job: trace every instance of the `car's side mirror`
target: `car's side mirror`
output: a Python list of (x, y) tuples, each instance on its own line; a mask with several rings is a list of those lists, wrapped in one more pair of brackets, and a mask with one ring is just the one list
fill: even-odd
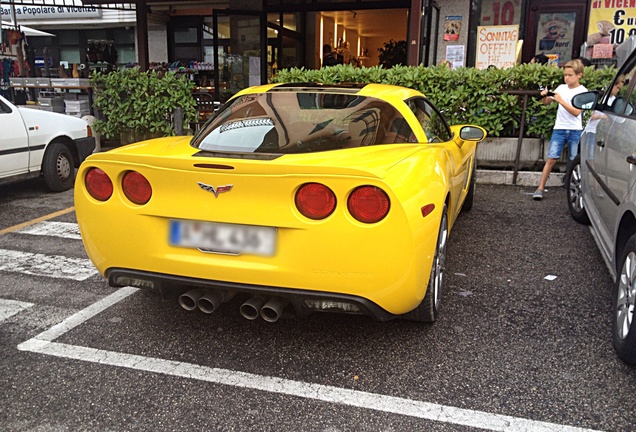
[(595, 91), (590, 91), (575, 95), (572, 100), (572, 106), (578, 109), (586, 110), (590, 110), (595, 109), (599, 97), (599, 93)]
[(463, 126), (460, 131), (460, 139), (467, 141), (481, 141), (485, 136), (485, 131), (481, 128), (473, 126)]

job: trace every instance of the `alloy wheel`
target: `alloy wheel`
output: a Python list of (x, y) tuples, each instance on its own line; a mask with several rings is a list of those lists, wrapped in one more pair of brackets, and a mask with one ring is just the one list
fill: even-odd
[(571, 207), (577, 212), (582, 212), (584, 208), (583, 207), (583, 198), (581, 188), (581, 175), (580, 164), (578, 164), (572, 168), (571, 174), (569, 177), (569, 187), (570, 193), (569, 195)]
[(636, 294), (636, 252), (630, 252), (626, 258), (620, 276), (620, 280), (618, 285), (615, 314), (617, 334), (619, 338), (623, 340), (628, 336), (632, 322), (634, 313)]

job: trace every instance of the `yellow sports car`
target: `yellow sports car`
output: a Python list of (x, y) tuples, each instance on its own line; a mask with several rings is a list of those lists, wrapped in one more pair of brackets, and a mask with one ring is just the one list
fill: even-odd
[(471, 208), (474, 198), (476, 145), (487, 135), (482, 127), (467, 125), (449, 126), (438, 110), (420, 93), (412, 89), (378, 84), (357, 85), (280, 84), (252, 87), (237, 94), (193, 137), (159, 138), (92, 155), (80, 166), (75, 189), (76, 213), (86, 250), (93, 263), (113, 287), (130, 286), (161, 292), (166, 297), (176, 297), (183, 308), (210, 313), (237, 294), (242, 316), (275, 322), (286, 308), (300, 314), (319, 311), (369, 315), (379, 320), (401, 317), (430, 323), (438, 318), (444, 273), (447, 241), (458, 212)]

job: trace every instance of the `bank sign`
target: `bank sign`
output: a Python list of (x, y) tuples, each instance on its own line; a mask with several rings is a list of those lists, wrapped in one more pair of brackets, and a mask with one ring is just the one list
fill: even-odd
[[(17, 21), (36, 20), (40, 19), (44, 20), (55, 19), (97, 18), (102, 16), (101, 10), (91, 6), (76, 7), (72, 6), (56, 6), (34, 5), (28, 6), (16, 6), (15, 11)], [(11, 15), (10, 7), (7, 5), (2, 5), (0, 12), (1, 18), (9, 18)]]

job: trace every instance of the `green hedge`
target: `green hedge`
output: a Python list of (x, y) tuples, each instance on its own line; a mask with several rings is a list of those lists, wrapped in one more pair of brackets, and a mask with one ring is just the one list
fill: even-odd
[(185, 126), (197, 119), (196, 101), (192, 94), (195, 84), (184, 76), (180, 76), (173, 72), (159, 73), (155, 71), (145, 72), (136, 67), (107, 73), (93, 73), (90, 78), (94, 93), (94, 107), (102, 113), (95, 125), (96, 130), (109, 139), (117, 139), (122, 131), (130, 130), (139, 137), (158, 136), (169, 136), (175, 134), (172, 116), (175, 108), (182, 107)]
[[(279, 71), (271, 82), (317, 82), (332, 84), (349, 82), (390, 84), (413, 88), (422, 92), (443, 112), (451, 124), (476, 124), (485, 128), (490, 136), (517, 137), (523, 108), (523, 96), (506, 94), (505, 90), (538, 90), (541, 86), (553, 89), (563, 82), (562, 69), (533, 64), (525, 64), (507, 69), (480, 70), (472, 68), (460, 68), (452, 71), (443, 66), (428, 67), (396, 66), (390, 69), (384, 69), (378, 66), (366, 68), (357, 68), (350, 65), (341, 65), (313, 70), (293, 68)], [(555, 119), (557, 104), (544, 106), (537, 97), (529, 97), (526, 112), (525, 137), (549, 136)], [(580, 82), (589, 89), (604, 90), (610, 83), (616, 71), (615, 68), (596, 69), (587, 67)]]

